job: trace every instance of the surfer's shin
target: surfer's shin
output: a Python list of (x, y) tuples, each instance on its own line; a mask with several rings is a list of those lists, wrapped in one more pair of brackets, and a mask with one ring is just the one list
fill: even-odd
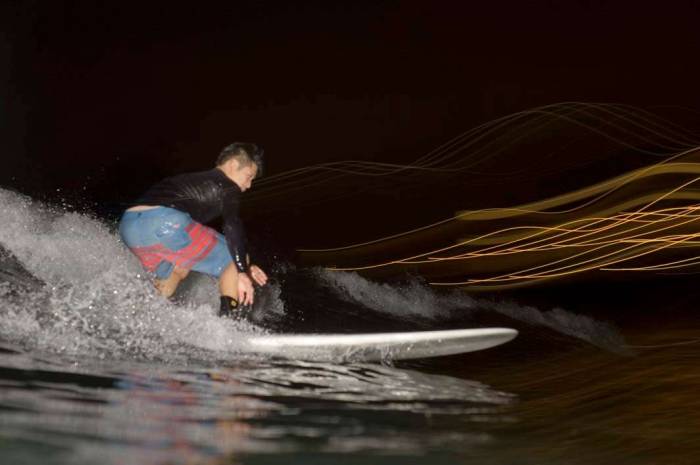
[(221, 274), (219, 278), (219, 286), (220, 294), (224, 296), (230, 296), (238, 299), (238, 280), (239, 274), (237, 268), (232, 262)]

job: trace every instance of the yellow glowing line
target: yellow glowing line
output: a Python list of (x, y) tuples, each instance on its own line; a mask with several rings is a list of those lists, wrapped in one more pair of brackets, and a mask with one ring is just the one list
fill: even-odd
[[(427, 263), (435, 263), (441, 261), (450, 261), (491, 256), (500, 256), (526, 252), (556, 250), (566, 248), (583, 247), (587, 246), (625, 242), (625, 240), (615, 240), (617, 241), (599, 242), (594, 243), (586, 242), (578, 242), (573, 244), (561, 245), (564, 241), (556, 242), (552, 244), (546, 244), (542, 246), (525, 248), (521, 246), (500, 251), (488, 253), (484, 253), (484, 249), (477, 251), (451, 257), (430, 257), (428, 261), (418, 262), (403, 262), (412, 264)], [(630, 230), (622, 231), (618, 233), (595, 239), (599, 241), (602, 239), (613, 237), (620, 234), (626, 233), (637, 228), (633, 228)], [(644, 224), (643, 227), (649, 226), (658, 222), (669, 221), (676, 218), (672, 217)], [(660, 231), (659, 229), (632, 236), (632, 238)], [(687, 223), (675, 224), (663, 229), (670, 229), (679, 227)], [(566, 239), (567, 242), (576, 239), (574, 238)], [(594, 232), (601, 232), (602, 228)], [(630, 240), (630, 238), (625, 239)]]
[[(609, 270), (606, 268), (597, 268), (604, 265), (595, 265), (597, 266), (587, 268), (579, 269), (564, 273), (552, 274), (542, 273), (532, 276), (524, 275), (503, 275), (497, 277), (478, 280), (474, 279), (467, 282), (459, 283), (442, 283), (434, 282), (429, 284), (438, 285), (461, 285), (470, 284), (474, 282), (486, 282), (492, 280), (520, 280), (522, 282), (516, 285), (469, 286), (470, 289), (478, 290), (497, 289), (502, 289), (514, 287), (520, 287), (520, 284), (528, 284), (522, 280), (529, 279), (532, 283), (556, 277), (578, 273), (594, 269)], [(663, 239), (653, 239), (646, 241), (635, 241), (635, 243), (643, 245), (656, 242), (663, 242), (667, 244), (666, 246), (653, 248), (643, 253), (630, 256), (625, 256), (617, 261), (608, 262), (608, 264), (612, 264), (630, 260), (670, 247), (677, 246), (685, 246), (692, 239), (699, 236), (700, 234), (693, 234), (686, 236), (673, 236)], [(596, 257), (600, 262), (600, 259), (623, 252), (619, 250), (603, 257)], [(597, 260), (595, 258), (585, 262), (581, 262), (577, 264), (589, 263)], [(573, 264), (559, 269), (572, 268)], [(629, 247), (623, 250), (630, 250), (635, 247)], [(682, 238), (677, 240), (669, 240), (672, 238)], [(628, 270), (638, 270), (633, 267)], [(670, 267), (658, 269), (672, 269)], [(694, 245), (700, 242), (693, 242)]]
[[(326, 249), (299, 249), (300, 252), (319, 252), (334, 251), (357, 247), (374, 243), (388, 239), (398, 237), (438, 225), (453, 220), (450, 218), (424, 227), (405, 232), (364, 243), (350, 245), (345, 247)], [(558, 106), (568, 105), (570, 106), (577, 105), (586, 107), (586, 104), (575, 103), (558, 104), (542, 107), (542, 108), (519, 113), (510, 117), (503, 118), (497, 121), (508, 119), (516, 119), (520, 115), (542, 113), (544, 108), (554, 108)], [(660, 164), (666, 163), (685, 154), (681, 153), (662, 162)], [(587, 105), (596, 108), (604, 107), (602, 105)], [(480, 210), (477, 212), (485, 211), (489, 211), (487, 210)]]
[[(574, 238), (565, 239), (555, 243), (552, 245), (560, 244), (564, 242), (594, 234), (600, 233), (604, 230), (618, 227), (622, 224), (637, 222), (639, 220), (630, 219), (625, 220), (616, 221), (610, 225), (591, 230), (585, 230), (582, 228), (578, 228), (571, 230), (564, 229), (560, 226), (551, 228), (543, 228), (549, 231), (563, 229), (564, 233), (553, 236), (551, 239), (561, 236), (581, 231), (586, 232), (582, 236), (578, 236)], [(660, 222), (669, 221), (679, 215), (666, 215), (666, 216), (658, 220), (646, 222), (640, 226), (632, 229), (643, 228)], [(594, 219), (596, 220), (589, 225), (615, 220), (616, 216), (611, 218), (588, 218), (583, 220)], [(636, 214), (641, 216), (650, 215), (657, 215), (656, 211), (651, 213), (638, 213), (618, 215), (618, 216), (629, 217)], [(550, 238), (546, 238), (532, 242), (524, 245), (530, 245), (540, 243)], [(488, 250), (496, 247), (491, 247), (483, 250)], [(527, 249), (530, 250), (539, 250), (536, 248), (534, 249)], [(503, 245), (508, 245), (508, 243), (504, 243)], [(458, 256), (449, 258), (458, 258)], [(564, 223), (563, 227), (568, 223)]]
[[(357, 271), (383, 267), (385, 266), (404, 263), (409, 260), (414, 260), (418, 258), (437, 253), (443, 252), (454, 248), (461, 247), (467, 244), (492, 235), (507, 231), (519, 229), (531, 229), (534, 227), (528, 226), (507, 228), (499, 231), (488, 233), (473, 239), (457, 244), (456, 244), (432, 251), (406, 258), (378, 264), (361, 267), (350, 267), (346, 268), (334, 267), (328, 268), (335, 271)], [(542, 228), (548, 231), (553, 228)], [(575, 220), (579, 222), (583, 220)]]
[[(481, 251), (486, 251), (512, 244), (536, 237), (551, 231), (562, 231), (562, 233), (551, 236), (551, 239), (580, 232), (591, 232), (595, 233), (600, 232), (603, 228), (589, 229), (586, 228), (598, 223), (614, 220), (619, 217), (633, 217), (626, 222), (633, 223), (640, 223), (644, 226), (652, 225), (662, 221), (669, 221), (673, 218), (686, 215), (665, 215), (658, 213), (664, 210), (658, 210), (658, 211), (640, 214), (634, 214), (630, 213), (622, 214), (613, 217), (597, 218), (594, 217), (574, 220), (555, 227), (541, 227), (529, 226), (520, 228), (541, 230), (536, 233), (511, 240), (507, 242), (503, 242), (492, 240), (478, 240), (473, 242), (476, 244), (491, 244), (491, 246), (481, 249)], [(571, 229), (565, 228), (567, 225), (579, 222), (592, 220), (597, 219), (580, 227)], [(634, 218), (634, 216), (661, 216), (660, 220), (645, 220)], [(525, 244), (530, 246), (547, 240), (550, 238), (546, 238), (539, 240), (530, 242)], [(469, 252), (462, 255), (467, 256), (475, 252)], [(502, 241), (511, 236), (501, 237)], [(522, 248), (524, 245), (519, 245), (514, 248)], [(671, 211), (679, 208), (665, 209)], [(469, 241), (466, 239), (458, 245)], [(620, 226), (616, 222), (615, 227)], [(496, 232), (499, 233), (505, 231), (503, 230)], [(687, 208), (682, 210), (688, 210)]]
[[(468, 285), (471, 290), (492, 290), (512, 288), (531, 284), (560, 276), (572, 274), (587, 271), (598, 268), (602, 270), (607, 270), (606, 266), (612, 264), (632, 260), (641, 256), (653, 253), (669, 247), (689, 247), (688, 243), (693, 239), (698, 237), (698, 233), (686, 236), (670, 236), (673, 238), (681, 238), (677, 240), (669, 240), (672, 238), (667, 238), (663, 241), (657, 239), (645, 242), (637, 241), (641, 244), (648, 244), (651, 242), (665, 242), (667, 246), (652, 248), (646, 252), (631, 256), (627, 255), (617, 260), (597, 265), (593, 267), (578, 269), (564, 273), (548, 274), (540, 274), (535, 278), (526, 275), (513, 278), (521, 280), (519, 283), (512, 284), (481, 286), (474, 286), (469, 284), (475, 282), (488, 281), (486, 280), (471, 280), (470, 282), (456, 283), (440, 283), (434, 282), (429, 284), (440, 285)], [(633, 247), (625, 248), (626, 251), (635, 248)], [(618, 256), (622, 251), (617, 251)], [(529, 281), (522, 281), (529, 278)], [(599, 262), (602, 257), (598, 257)], [(505, 277), (511, 275), (501, 275)], [(693, 242), (694, 245), (699, 242)], [(614, 253), (608, 255), (616, 255)], [(671, 269), (669, 267), (663, 269)]]
[[(526, 279), (538, 277), (551, 276), (557, 276), (547, 274), (547, 272), (524, 275), (522, 273), (536, 270), (546, 268), (552, 265), (566, 262), (589, 254), (608, 247), (610, 245), (604, 245), (557, 260), (533, 267), (514, 273), (487, 278), (475, 279), (471, 279), (466, 282), (456, 284), (463, 284), (477, 282), (505, 281)], [(640, 244), (635, 244), (627, 248), (618, 249), (608, 254), (600, 256), (595, 256), (594, 258), (553, 269), (552, 272), (562, 270), (568, 269), (572, 267), (599, 260), (606, 257), (614, 255), (629, 249), (638, 248)]]
[[(679, 239), (674, 241), (663, 241), (664, 245), (657, 247), (648, 248), (648, 250), (639, 254), (627, 255), (619, 259), (608, 262), (604, 265), (597, 265), (593, 267), (581, 268), (567, 272), (562, 273), (548, 274), (522, 275), (518, 274), (514, 279), (526, 279), (537, 276), (556, 277), (572, 274), (593, 269), (599, 269), (599, 266), (606, 266), (612, 264), (630, 260), (654, 253), (658, 251), (671, 247), (676, 246), (699, 236), (700, 234), (693, 234), (691, 235), (683, 236)], [(621, 254), (626, 251), (632, 250), (639, 245), (645, 245), (649, 243), (642, 243), (621, 249), (611, 253), (596, 258), (601, 259)], [(576, 264), (558, 268), (550, 271), (557, 271), (570, 268)], [(596, 260), (592, 259), (577, 263), (580, 265), (587, 263), (591, 263)]]
[[(665, 139), (671, 140), (668, 136), (657, 131), (651, 129), (647, 126), (643, 126), (633, 121), (631, 118), (624, 117), (620, 118), (627, 122), (633, 125), (640, 127), (646, 131)], [(619, 118), (620, 116), (615, 114), (614, 112), (610, 112), (607, 108), (596, 104), (592, 104), (593, 107), (597, 108), (601, 111), (617, 116)], [(652, 144), (659, 145), (658, 142), (642, 137), (637, 134), (633, 134), (639, 137), (643, 140), (647, 142)], [(630, 131), (622, 127), (615, 125), (615, 127), (625, 132), (630, 133)], [(678, 150), (678, 148), (674, 148), (666, 146), (667, 149), (674, 150)], [(697, 141), (692, 143), (687, 145), (697, 145)], [(680, 143), (676, 140), (672, 142)]]
[[(337, 270), (360, 270), (392, 265), (434, 263), (445, 260), (506, 255), (516, 253), (549, 251), (575, 247), (595, 247), (579, 254), (518, 272), (505, 279), (520, 280), (530, 278), (540, 280), (544, 278), (568, 275), (579, 271), (569, 269), (595, 262), (599, 263), (606, 258), (619, 257), (626, 252), (655, 243), (663, 245), (638, 254), (614, 260), (607, 264), (629, 260), (690, 241), (694, 236), (672, 236), (665, 238), (636, 239), (666, 230), (682, 227), (695, 221), (696, 217), (680, 222), (675, 220), (686, 218), (698, 208), (682, 209), (678, 208), (643, 212), (665, 199), (700, 198), (697, 194), (690, 192), (676, 192), (700, 179), (700, 176), (659, 197), (655, 194), (648, 194), (604, 210), (605, 213), (651, 200), (636, 212), (619, 214), (614, 217), (579, 219), (564, 224), (584, 224), (573, 230), (560, 227), (545, 227), (523, 226), (504, 229), (479, 236), (444, 248), (402, 259), (368, 266), (348, 268), (333, 268)], [(464, 221), (505, 218), (525, 213), (551, 215), (573, 212), (586, 207), (633, 181), (659, 174), (700, 173), (700, 163), (670, 163), (673, 159), (698, 151), (697, 147), (675, 155), (659, 163), (565, 195), (524, 205), (523, 207), (544, 206), (549, 209), (553, 202), (572, 202), (603, 192), (601, 196), (569, 210), (546, 212), (523, 208), (487, 209), (463, 212), (456, 217), (399, 234), (372, 241), (334, 249), (300, 249), (301, 252), (313, 253), (344, 250), (377, 243), (427, 229), (456, 219)], [(522, 273), (545, 268), (580, 257), (617, 244), (632, 244), (627, 247), (599, 256), (542, 272), (529, 276)], [(429, 256), (496, 237), (500, 236), (494, 246), (477, 251), (450, 257)], [(503, 243), (503, 234), (510, 231), (538, 231), (525, 237), (517, 237), (508, 243)], [(496, 280), (500, 277), (494, 277), (459, 283), (443, 283), (447, 285), (459, 285)], [(674, 223), (661, 229), (652, 229), (629, 236), (631, 232), (658, 226), (666, 222)], [(604, 231), (625, 227), (632, 224), (624, 230), (602, 235)], [(550, 235), (540, 240), (521, 243), (533, 237)], [(681, 211), (673, 215), (662, 215), (660, 211)], [(629, 118), (619, 118), (642, 128), (638, 123)], [(599, 223), (607, 223), (601, 227), (585, 230)], [(610, 125), (630, 134), (628, 130), (614, 124)], [(645, 127), (647, 131), (663, 136), (658, 132)], [(633, 136), (644, 140), (644, 136), (637, 133)], [(643, 219), (648, 217), (660, 217), (650, 221)], [(428, 256), (426, 261), (413, 260)], [(445, 157), (436, 153), (434, 159)], [(557, 115), (564, 121), (568, 118)], [(582, 241), (583, 236), (590, 239)], [(625, 237), (611, 240), (622, 235)], [(570, 270), (562, 273), (553, 272)]]
[[(597, 218), (606, 219), (611, 218), (604, 215), (627, 209), (632, 206), (636, 206), (643, 202), (650, 202), (655, 199), (662, 193), (657, 192), (655, 193), (636, 198), (632, 200), (622, 203), (601, 211), (596, 212)], [(668, 197), (670, 199), (677, 199), (700, 200), (700, 194), (692, 192), (678, 192), (680, 193), (675, 193)], [(487, 241), (481, 240), (477, 243), (486, 245), (494, 243), (495, 239)], [(503, 240), (507, 240), (510, 236), (498, 238), (498, 243)], [(520, 239), (512, 239), (516, 241)]]
[[(546, 238), (536, 241), (493, 252), (485, 253), (487, 251), (498, 248), (498, 245), (475, 251), (449, 257), (429, 257), (424, 261), (414, 261), (410, 262), (402, 261), (402, 263), (409, 263), (413, 264), (424, 263), (434, 263), (442, 261), (451, 261), (472, 258), (476, 258), (488, 256), (501, 256), (524, 252), (551, 250), (556, 250), (554, 246), (562, 241), (544, 245), (539, 247), (533, 247), (532, 245), (578, 231), (580, 229), (568, 229), (560, 227), (541, 227), (542, 232), (562, 231), (562, 234), (557, 234), (550, 238)], [(600, 232), (604, 228), (600, 228), (589, 232), (596, 233)], [(531, 237), (538, 235), (538, 233), (528, 236)], [(507, 243), (499, 245), (504, 246), (509, 244)], [(510, 242), (517, 242), (524, 239)], [(572, 240), (576, 238), (565, 239)], [(549, 250), (547, 247), (553, 247)], [(602, 220), (608, 220), (605, 218)]]
[[(483, 254), (478, 251), (469, 253), (454, 257), (429, 257), (428, 260), (419, 261), (415, 259), (428, 255), (445, 251), (457, 247), (461, 247), (467, 243), (460, 243), (462, 244), (453, 245), (439, 250), (426, 253), (399, 260), (361, 267), (336, 267), (328, 268), (334, 271), (359, 271), (393, 265), (411, 264), (434, 263), (438, 261), (446, 260), (469, 259), (467, 258), (477, 257), (501, 255), (506, 253), (499, 253)], [(698, 218), (695, 218), (686, 222), (679, 224), (675, 224), (664, 229), (675, 228), (691, 222)], [(488, 234), (486, 235), (496, 234), (503, 231), (524, 228), (533, 228), (531, 227), (514, 227)], [(556, 230), (558, 228), (540, 228), (546, 231)], [(581, 222), (585, 220), (579, 219), (569, 223)], [(608, 219), (604, 218), (597, 221), (594, 224)], [(664, 220), (657, 220), (651, 223), (657, 223)], [(650, 212), (644, 214), (658, 214), (655, 212)], [(481, 251), (492, 249), (496, 246), (485, 249)], [(541, 234), (535, 233), (531, 237)], [(521, 251), (529, 251), (527, 248)], [(598, 233), (601, 229), (596, 230)], [(478, 237), (473, 240), (478, 240)], [(649, 224), (645, 224), (647, 227)]]
[[(547, 273), (543, 273), (528, 275), (516, 274), (506, 275), (509, 277), (496, 277), (480, 279), (472, 279), (462, 282), (453, 282), (443, 283), (431, 282), (430, 285), (445, 285), (449, 286), (498, 281), (502, 281), (523, 280), (537, 278), (551, 278), (560, 277), (592, 270), (599, 269), (601, 265), (579, 268), (574, 270), (558, 273), (552, 273), (570, 268), (576, 265), (569, 265), (562, 267), (556, 268)], [(671, 243), (634, 255), (607, 262), (604, 266), (622, 262), (641, 257), (669, 247), (674, 243)], [(633, 245), (599, 257), (596, 257), (598, 260), (617, 255), (625, 251), (640, 247), (637, 245)], [(592, 259), (577, 263), (581, 265), (592, 262), (596, 260)], [(700, 236), (700, 233), (689, 236), (686, 240)], [(528, 271), (543, 267), (541, 266), (523, 270)], [(682, 240), (677, 243), (685, 242)]]
[[(361, 267), (334, 267), (329, 269), (336, 271), (358, 271), (377, 268), (386, 266), (403, 264), (406, 263), (417, 264), (416, 259), (430, 255), (443, 252), (458, 247), (463, 247), (466, 243), (461, 243), (433, 251), (398, 260), (394, 260), (378, 264)], [(656, 197), (652, 202), (645, 205), (634, 213), (638, 213), (657, 203), (661, 200), (674, 194), (679, 190), (695, 182), (700, 179), (700, 176), (677, 187), (672, 190), (665, 193), (661, 197)], [(428, 261), (437, 260), (444, 260), (444, 258), (435, 257), (431, 260), (429, 256)], [(494, 233), (490, 233), (489, 235), (497, 234), (498, 232)], [(477, 239), (479, 239), (488, 235), (478, 237)], [(605, 221), (603, 220), (596, 221), (596, 222)], [(516, 228), (508, 228), (512, 230)], [(551, 228), (547, 229), (551, 231)]]
[[(566, 262), (572, 259), (580, 257), (605, 248), (610, 244), (606, 244), (583, 252), (554, 261), (506, 275), (502, 275), (494, 277), (475, 280), (470, 280), (470, 282), (483, 282), (520, 279), (527, 279), (532, 277), (547, 276), (560, 276), (557, 274), (553, 275), (547, 274), (521, 275), (525, 272), (546, 268), (552, 265)], [(652, 240), (650, 241), (636, 241), (633, 245), (621, 249), (617, 249), (613, 252), (569, 265), (553, 269), (552, 271), (557, 271), (566, 269), (604, 259), (638, 247), (638, 246), (647, 244), (658, 241)], [(659, 250), (675, 244), (683, 242), (697, 235), (688, 236), (684, 239), (679, 241), (665, 241), (667, 245), (659, 248)], [(570, 273), (565, 273), (561, 275), (572, 274)]]
[(686, 267), (700, 264), (700, 256), (694, 256), (689, 258), (680, 260), (642, 267), (616, 268), (601, 268), (601, 271), (651, 271), (672, 269)]
[(335, 271), (357, 271), (377, 268), (394, 264), (400, 264), (407, 260), (411, 260), (426, 256), (431, 254), (443, 252), (455, 248), (460, 247), (468, 243), (505, 231), (520, 229), (533, 229), (529, 226), (522, 226), (520, 227), (515, 227), (489, 233), (483, 235), (465, 242), (448, 246), (444, 248), (412, 256), (405, 259), (396, 260), (389, 262), (361, 267), (342, 268), (336, 267), (328, 268)]
[[(463, 221), (478, 221), (500, 219), (525, 214), (554, 215), (572, 212), (583, 208), (603, 198), (629, 182), (649, 176), (673, 173), (700, 173), (700, 163), (674, 163), (662, 164), (668, 161), (698, 150), (697, 148), (676, 155), (652, 167), (644, 168), (632, 172), (575, 192), (556, 197), (552, 199), (536, 202), (513, 208), (494, 208), (460, 212), (454, 217), (436, 222), (422, 227), (374, 240), (342, 247), (321, 249), (296, 249), (302, 253), (322, 253), (342, 251), (374, 244), (419, 232), (456, 220)], [(622, 183), (590, 201), (573, 209), (545, 212), (532, 208), (547, 209), (584, 198), (607, 189), (611, 185), (618, 184)]]
[[(549, 245), (551, 247), (559, 245), (575, 239), (579, 240), (583, 237), (594, 235), (610, 229), (617, 228), (628, 223), (632, 223), (635, 221), (630, 219), (626, 219), (613, 222), (609, 225), (596, 229), (598, 230), (589, 231), (584, 234), (574, 238), (570, 238), (559, 241)], [(646, 222), (645, 223), (626, 230), (604, 236), (595, 240), (598, 240), (613, 237), (651, 226), (662, 222), (671, 221), (680, 217), (681, 218), (687, 217), (689, 215), (667, 215), (666, 217), (654, 221)], [(681, 225), (673, 225), (661, 230), (662, 230), (680, 226)], [(534, 248), (529, 250), (548, 250), (546, 249)], [(634, 214), (646, 215), (646, 213), (640, 213), (641, 210)], [(586, 241), (577, 243), (585, 245)], [(651, 231), (652, 232), (658, 232), (659, 230)], [(651, 214), (655, 214), (657, 212), (651, 212)], [(648, 234), (651, 232), (646, 232), (644, 234)]]
[[(538, 120), (547, 117), (563, 117), (555, 113), (537, 109), (506, 116), (490, 122), (485, 123), (454, 138), (426, 155), (416, 160), (413, 164), (405, 165), (351, 160), (325, 163), (297, 169), (264, 178), (255, 184), (262, 185), (273, 182), (278, 184), (284, 178), (296, 177), (313, 170), (332, 171), (338, 171), (350, 175), (373, 175), (360, 171), (354, 171), (350, 168), (335, 168), (339, 165), (360, 165), (366, 168), (372, 167), (376, 170), (380, 168), (391, 168), (379, 175), (383, 176), (395, 174), (405, 170), (454, 171), (460, 171), (466, 167), (454, 168), (428, 168), (418, 163), (427, 163), (432, 158), (430, 165), (447, 158), (457, 152), (463, 151), (468, 147), (503, 126), (526, 116), (536, 115)], [(436, 158), (439, 153), (457, 144), (472, 133), (476, 133), (482, 130), (486, 131), (458, 149), (452, 149), (447, 155), (441, 154)], [(585, 109), (565, 108), (568, 113), (587, 113)], [(543, 108), (564, 106), (560, 104), (554, 104)], [(309, 184), (303, 180), (304, 186)], [(529, 126), (535, 124), (528, 122)]]
[[(515, 274), (511, 274), (506, 277), (501, 276), (476, 280), (471, 280), (467, 282), (459, 283), (454, 285), (466, 284), (470, 282), (485, 282), (501, 280), (522, 279), (527, 279), (528, 276), (521, 276), (522, 272), (532, 271), (556, 264), (565, 262), (601, 249), (606, 247), (612, 244), (606, 244), (581, 253), (539, 266), (529, 268)], [(614, 255), (619, 252), (623, 252), (639, 245), (633, 245), (633, 246), (608, 254), (596, 258), (601, 259)], [(684, 184), (669, 192), (670, 194), (700, 179), (700, 176)], [(696, 221), (697, 217), (677, 225), (672, 225), (673, 228)], [(564, 267), (556, 268), (551, 271), (556, 271), (566, 269), (577, 265), (569, 265)], [(659, 201), (667, 196), (663, 196), (640, 210), (641, 211)], [(578, 263), (581, 264), (590, 263), (596, 259), (591, 259)], [(671, 228), (670, 226), (656, 231), (656, 232)], [(567, 274), (571, 273), (564, 273), (563, 275)]]
[[(693, 238), (700, 236), (700, 233), (691, 235), (677, 241), (668, 241), (663, 245), (635, 255), (628, 256), (608, 262), (608, 264), (613, 264), (631, 260), (643, 256), (648, 255), (684, 242)], [(539, 276), (558, 277), (591, 270), (594, 269), (600, 269), (600, 264), (592, 267), (581, 268), (563, 273), (540, 275), (533, 275), (533, 277)], [(619, 252), (622, 252), (634, 249), (638, 244), (606, 255), (598, 258), (604, 258), (615, 255)], [(526, 279), (532, 277), (527, 275), (520, 275), (519, 279)], [(590, 260), (579, 263), (581, 264), (593, 262), (593, 260)], [(570, 266), (552, 270), (555, 271), (562, 269), (570, 268)]]
[[(462, 221), (465, 216), (471, 216), (470, 220), (486, 220), (501, 219), (515, 216), (511, 211), (521, 211), (529, 213), (548, 214), (557, 214), (573, 212), (589, 205), (634, 180), (638, 180), (646, 177), (673, 173), (700, 174), (700, 163), (673, 163), (663, 165), (659, 164), (648, 168), (643, 168), (598, 184), (552, 198), (523, 205), (513, 209), (491, 209), (486, 215), (481, 214), (476, 217), (475, 213), (480, 213), (487, 210), (469, 211), (458, 213), (455, 218)], [(552, 212), (545, 212), (541, 211), (586, 198), (601, 192), (604, 194), (587, 203), (568, 210), (560, 210)], [(696, 147), (693, 151), (698, 150)]]

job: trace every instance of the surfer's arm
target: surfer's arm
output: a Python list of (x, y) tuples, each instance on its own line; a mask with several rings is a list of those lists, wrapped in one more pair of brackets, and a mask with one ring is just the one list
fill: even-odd
[(224, 196), (223, 201), (223, 229), (229, 251), (233, 259), (235, 265), (239, 272), (246, 273), (249, 271), (249, 260), (247, 250), (247, 242), (245, 233), (242, 222), (239, 215), (239, 194), (233, 191)]

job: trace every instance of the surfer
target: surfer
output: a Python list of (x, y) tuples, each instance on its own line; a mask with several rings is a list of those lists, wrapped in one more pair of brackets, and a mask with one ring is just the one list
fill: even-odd
[[(244, 229), (239, 214), (240, 195), (250, 188), (254, 179), (262, 173), (263, 150), (255, 144), (236, 142), (225, 147), (218, 156), (215, 168), (207, 171), (187, 173), (164, 179), (148, 189), (120, 219), (119, 230), (122, 239), (147, 270), (155, 275), (155, 286), (164, 297), (172, 297), (180, 282), (193, 270), (219, 278), (220, 304), (219, 316), (238, 317), (238, 305), (248, 305), (254, 302), (253, 281), (262, 287), (269, 279), (263, 270), (250, 262)], [(204, 224), (218, 217), (223, 217), (223, 235)]]

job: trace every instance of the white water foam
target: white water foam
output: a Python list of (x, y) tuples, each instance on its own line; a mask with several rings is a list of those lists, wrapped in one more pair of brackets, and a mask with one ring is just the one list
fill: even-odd
[(528, 325), (544, 327), (562, 334), (582, 340), (604, 349), (619, 352), (623, 351), (624, 339), (610, 323), (598, 321), (585, 315), (578, 315), (559, 308), (543, 311), (531, 306), (524, 306), (513, 302), (476, 299), (462, 291), (439, 293), (423, 282), (415, 280), (402, 285), (394, 285), (373, 282), (353, 272), (341, 272), (322, 269), (317, 269), (317, 276), (346, 299), (368, 307), (375, 311), (396, 316), (410, 316), (437, 320), (457, 317), (467, 317), (477, 311), (491, 311)]
[[(215, 280), (204, 277), (198, 279), (195, 292), (190, 292), (184, 302), (176, 303), (164, 299), (158, 295), (136, 259), (120, 241), (116, 233), (103, 222), (84, 214), (53, 209), (20, 194), (0, 189), (0, 244), (15, 256), (28, 271), (46, 283), (42, 290), (26, 292), (11, 299), (6, 289), (0, 293), (3, 305), (0, 309), (0, 339), (29, 349), (34, 348), (74, 357), (125, 358), (139, 358), (181, 362), (194, 359), (213, 360), (226, 359), (240, 350), (239, 336), (260, 333), (261, 329), (246, 323), (220, 319), (216, 316), (217, 294)], [(272, 289), (272, 306), (279, 312), (283, 305)]]
[[(35, 348), (76, 358), (85, 357), (215, 363), (247, 352), (241, 341), (246, 336), (264, 332), (261, 328), (242, 322), (223, 320), (216, 316), (217, 294), (215, 280), (204, 276), (190, 276), (185, 298), (177, 303), (164, 299), (158, 295), (136, 259), (121, 242), (114, 230), (102, 221), (85, 214), (54, 209), (23, 195), (0, 189), (0, 244), (15, 256), (28, 271), (47, 284), (40, 290), (11, 295), (6, 287), (0, 286), (0, 340), (30, 349)], [(543, 326), (606, 348), (621, 346), (621, 337), (609, 325), (559, 309), (547, 312), (511, 303), (479, 301), (461, 292), (438, 294), (428, 286), (417, 281), (403, 286), (371, 282), (355, 274), (318, 270), (317, 276), (321, 283), (328, 285), (343, 298), (381, 313), (437, 319), (447, 318), (459, 312), (487, 309), (528, 324)], [(272, 283), (258, 297), (256, 305), (266, 314), (283, 316), (285, 312), (279, 284)]]

